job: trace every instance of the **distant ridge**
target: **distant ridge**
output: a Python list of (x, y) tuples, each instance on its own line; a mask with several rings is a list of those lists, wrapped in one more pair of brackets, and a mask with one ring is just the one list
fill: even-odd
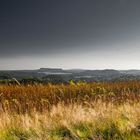
[(0, 73), (0, 80), (6, 79), (10, 79), (15, 78), (19, 80), (26, 78), (37, 78), (44, 79), (47, 77), (54, 78), (54, 81), (60, 79), (65, 81), (74, 80), (82, 80), (90, 82), (91, 81), (102, 81), (120, 79), (118, 80), (123, 80), (128, 79), (126, 80), (136, 79), (140, 79), (140, 70), (118, 70), (112, 69), (94, 70), (76, 69), (67, 69), (67, 70), (60, 68), (38, 68), (40, 69), (30, 70), (1, 70)]
[(41, 68), (37, 71), (42, 72), (47, 72), (45, 71), (50, 72), (62, 72), (64, 70), (60, 68)]

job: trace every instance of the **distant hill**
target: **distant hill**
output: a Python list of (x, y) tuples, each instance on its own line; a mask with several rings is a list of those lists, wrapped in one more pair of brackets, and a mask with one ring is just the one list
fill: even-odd
[(140, 75), (140, 70), (121, 70), (123, 71), (119, 71), (124, 74), (136, 75)]
[(140, 79), (140, 70), (117, 70), (111, 69), (97, 70), (93, 70), (75, 69), (66, 70), (59, 68), (39, 68), (41, 69), (31, 70), (14, 70), (0, 71), (0, 80), (9, 79), (15, 78), (19, 80), (25, 79), (38, 78), (42, 81), (42, 80), (46, 81), (50, 80), (51, 81), (68, 81), (70, 80), (79, 81), (79, 80), (91, 82), (89, 81), (100, 81), (117, 80), (123, 80)]
[(59, 68), (41, 68), (37, 70), (39, 71), (37, 72), (63, 72), (63, 69)]

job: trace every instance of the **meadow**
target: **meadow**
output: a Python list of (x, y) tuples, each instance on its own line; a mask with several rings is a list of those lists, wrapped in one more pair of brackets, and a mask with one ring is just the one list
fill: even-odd
[(97, 82), (89, 83), (79, 82), (77, 83), (71, 82), (68, 84), (60, 84), (54, 85), (50, 83), (46, 85), (41, 84), (23, 85), (11, 85), (1, 84), (0, 87), (0, 140), (140, 140), (140, 81), (136, 81), (131, 81), (109, 82)]

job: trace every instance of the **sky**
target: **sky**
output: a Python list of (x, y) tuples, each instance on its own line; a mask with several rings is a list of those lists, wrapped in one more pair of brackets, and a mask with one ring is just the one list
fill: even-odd
[(36, 69), (42, 67), (47, 67), (69, 69), (75, 68), (90, 69), (140, 69), (140, 0), (0, 0), (0, 70), (15, 69)]

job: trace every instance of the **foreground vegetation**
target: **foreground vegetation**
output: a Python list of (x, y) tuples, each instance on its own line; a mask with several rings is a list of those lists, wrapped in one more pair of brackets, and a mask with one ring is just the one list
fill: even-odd
[(139, 140), (140, 138), (140, 82), (138, 81), (128, 81), (126, 82), (121, 82), (87, 83), (80, 82), (75, 84), (76, 83), (71, 82), (67, 85), (62, 84), (58, 85), (54, 85), (50, 84), (44, 85), (40, 84), (36, 85), (0, 85), (0, 140)]

